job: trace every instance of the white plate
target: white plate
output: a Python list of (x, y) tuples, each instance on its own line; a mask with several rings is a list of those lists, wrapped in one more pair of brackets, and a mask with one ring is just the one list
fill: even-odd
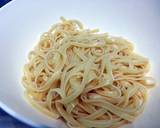
[(137, 51), (138, 51), (149, 58), (152, 64), (152, 75), (157, 79), (157, 87), (153, 89), (149, 92), (149, 99), (143, 114), (139, 116), (135, 122), (127, 127), (138, 128), (156, 128), (160, 127), (160, 87), (158, 86), (160, 75), (160, 57), (159, 59), (160, 51), (160, 13), (159, 6), (160, 2), (157, 0), (142, 0), (138, 2), (135, 0), (125, 0), (121, 1), (113, 0), (76, 0), (37, 0), (15, 0), (0, 9), (0, 107), (13, 116), (29, 124), (36, 126), (50, 126), (58, 128), (63, 127), (62, 123), (49, 118), (33, 108), (24, 101), (23, 96), (23, 88), (20, 82), (23, 66), (26, 62), (27, 54), (34, 46), (38, 40), (39, 36), (44, 32), (48, 30), (49, 26), (59, 21), (59, 17), (63, 16), (67, 18), (73, 18), (81, 20), (84, 23), (90, 28), (99, 28), (103, 31), (106, 31), (113, 35), (117, 35), (125, 37), (134, 42)]

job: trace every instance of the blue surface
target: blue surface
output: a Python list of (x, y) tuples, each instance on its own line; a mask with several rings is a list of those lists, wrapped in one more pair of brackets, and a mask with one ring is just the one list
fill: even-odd
[(10, 1), (12, 0), (0, 0), (0, 7), (4, 6), (6, 4)]
[(33, 128), (23, 123), (12, 117), (5, 112), (1, 109), (0, 110), (0, 128)]
[[(13, 117), (9, 115), (0, 108), (0, 128), (34, 128), (32, 127), (27, 125), (19, 121)], [(0, 0), (0, 7), (4, 6), (6, 4), (12, 0)]]

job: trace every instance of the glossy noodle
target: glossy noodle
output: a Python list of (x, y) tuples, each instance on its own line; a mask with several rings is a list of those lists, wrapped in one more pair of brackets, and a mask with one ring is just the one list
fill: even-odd
[(134, 51), (133, 45), (128, 41), (119, 37), (112, 37), (105, 33), (99, 33), (97, 29), (89, 30), (91, 29), (84, 29), (83, 25), (78, 20), (67, 20), (62, 17), (61, 22), (54, 25), (46, 32), (42, 35), (38, 44), (30, 53), (28, 57), (29, 59), (28, 63), (24, 66), (24, 74), (22, 81), (25, 88), (25, 98), (35, 107), (46, 114), (56, 119), (62, 118), (68, 127), (73, 128), (114, 128), (134, 121), (137, 116), (143, 111), (147, 98), (147, 90), (155, 85), (153, 77), (146, 76), (149, 70), (149, 60), (137, 54)]

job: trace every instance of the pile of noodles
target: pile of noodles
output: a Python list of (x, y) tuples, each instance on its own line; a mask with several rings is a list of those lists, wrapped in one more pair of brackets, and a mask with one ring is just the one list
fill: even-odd
[(97, 29), (92, 30), (88, 29), (84, 29), (82, 24), (76, 20), (67, 20), (61, 17), (61, 22), (51, 27), (50, 30), (42, 35), (38, 44), (33, 51), (30, 52), (28, 62), (24, 67), (24, 74), (22, 81), (25, 88), (25, 95), (28, 101), (39, 110), (52, 117), (57, 119), (62, 118), (65, 123), (70, 127), (77, 128), (111, 128), (118, 127), (129, 122), (133, 122), (138, 115), (143, 111), (146, 102), (147, 94), (147, 90), (154, 85), (154, 80), (150, 77), (146, 76), (146, 74), (149, 70), (149, 63), (147, 59), (133, 52), (133, 47), (131, 43), (124, 39), (115, 37), (110, 37), (107, 33), (99, 34)]

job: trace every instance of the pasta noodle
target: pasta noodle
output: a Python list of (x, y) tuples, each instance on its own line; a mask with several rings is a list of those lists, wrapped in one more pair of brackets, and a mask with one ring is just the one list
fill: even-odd
[(46, 32), (42, 35), (38, 44), (29, 55), (29, 62), (24, 67), (24, 74), (22, 81), (25, 88), (25, 97), (35, 107), (46, 114), (56, 119), (63, 118), (68, 127), (73, 128), (114, 128), (134, 121), (137, 116), (142, 112), (146, 103), (147, 95), (147, 90), (155, 85), (155, 82), (153, 78), (146, 75), (149, 70), (149, 60), (133, 52), (133, 45), (128, 41), (120, 37), (112, 37), (105, 33), (100, 34), (97, 29), (92, 30), (88, 29), (84, 29), (82, 24), (76, 20), (67, 20), (62, 17), (61, 22), (51, 27), (48, 32)]

